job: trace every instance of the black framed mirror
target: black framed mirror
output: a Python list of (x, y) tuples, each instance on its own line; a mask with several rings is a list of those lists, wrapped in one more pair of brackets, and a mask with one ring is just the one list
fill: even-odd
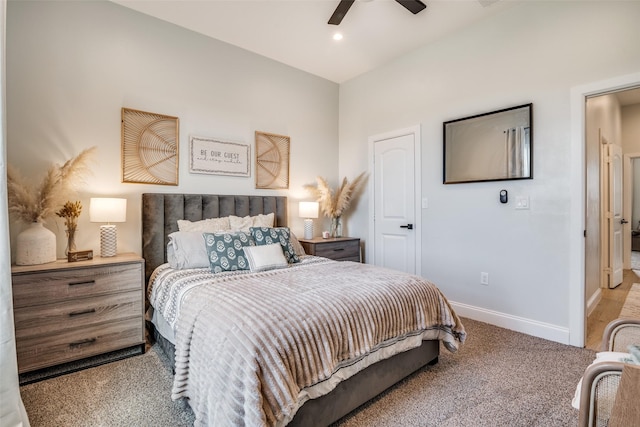
[(449, 121), (443, 123), (443, 183), (447, 184), (525, 179), (533, 179), (532, 145), (533, 141), (533, 124), (532, 103)]

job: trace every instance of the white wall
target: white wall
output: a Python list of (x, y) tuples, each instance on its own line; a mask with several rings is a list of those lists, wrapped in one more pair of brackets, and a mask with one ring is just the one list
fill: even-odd
[[(640, 2), (523, 2), (495, 16), (407, 55), (385, 66), (343, 84), (340, 88), (340, 174), (350, 176), (369, 168), (366, 158), (367, 137), (416, 124), (422, 128), (422, 195), (429, 198), (429, 208), (423, 211), (423, 229), (419, 231), (423, 244), (422, 275), (433, 280), (465, 314), (564, 342), (569, 342), (571, 286), (583, 286), (570, 280), (581, 275), (570, 270), (571, 230), (582, 229), (582, 218), (571, 215), (572, 200), (571, 91), (575, 86), (640, 71), (639, 27)], [(534, 129), (533, 140), (534, 180), (448, 185), (442, 185), (442, 123), (448, 120), (521, 104), (533, 102)], [(348, 221), (349, 234), (367, 238), (368, 213), (364, 196)], [(515, 210), (513, 201), (517, 195), (530, 196), (530, 210)], [(504, 206), (498, 202), (498, 192), (504, 188), (510, 192), (510, 203)], [(479, 285), (480, 271), (489, 272), (490, 286)]]
[(634, 105), (623, 106), (621, 110), (621, 135), (623, 150), (626, 153), (640, 153), (640, 104), (632, 104)]
[[(297, 216), (297, 199), (312, 200), (302, 185), (315, 182), (317, 174), (336, 182), (338, 174), (338, 85), (249, 52), (130, 10), (110, 2), (12, 1), (7, 6), (7, 71), (8, 161), (39, 183), (50, 162), (61, 163), (89, 146), (99, 146), (93, 175), (89, 177), (80, 194), (85, 209), (79, 220), (77, 241), (78, 249), (92, 249), (99, 254), (98, 225), (88, 222), (88, 199), (93, 196), (122, 196), (128, 198), (128, 221), (118, 225), (118, 251), (140, 252), (140, 194), (144, 192), (174, 192), (236, 194), (276, 194), (290, 196), (290, 224), (295, 233), (303, 234), (303, 223)], [(242, 141), (253, 144), (256, 130), (291, 136), (289, 190), (255, 190), (254, 164), (251, 178), (189, 174), (188, 169), (188, 135), (208, 136)], [(179, 153), (180, 159), (179, 186), (121, 184), (121, 138), (120, 115), (123, 107), (180, 117)], [(58, 236), (58, 255), (63, 257), (65, 244), (63, 220), (55, 216), (46, 223)], [(12, 238), (22, 229), (13, 225)]]
[[(635, 104), (622, 107), (621, 117), (622, 119), (622, 138), (623, 152), (634, 154), (640, 153), (640, 104)], [(640, 215), (640, 159), (635, 157), (632, 161), (633, 171), (633, 204), (631, 226), (633, 230), (639, 229)]]

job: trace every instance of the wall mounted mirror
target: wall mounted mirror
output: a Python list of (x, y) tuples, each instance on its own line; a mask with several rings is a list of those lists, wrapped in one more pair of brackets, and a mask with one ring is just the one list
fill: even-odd
[(532, 103), (491, 112), (444, 122), (443, 167), (443, 180), (445, 184), (524, 179), (533, 179), (532, 156)]

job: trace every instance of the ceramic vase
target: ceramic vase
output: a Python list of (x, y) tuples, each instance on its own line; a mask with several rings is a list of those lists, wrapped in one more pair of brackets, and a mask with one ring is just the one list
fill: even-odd
[(54, 233), (45, 227), (42, 222), (33, 222), (26, 229), (19, 233), (16, 239), (16, 265), (34, 265), (52, 262), (56, 260), (56, 237)]

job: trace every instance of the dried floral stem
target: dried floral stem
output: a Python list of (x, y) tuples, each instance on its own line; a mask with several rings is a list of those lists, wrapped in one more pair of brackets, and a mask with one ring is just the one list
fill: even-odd
[(80, 215), (82, 210), (82, 205), (80, 201), (73, 202), (67, 201), (64, 205), (56, 214), (56, 215), (65, 219), (65, 224), (68, 231), (74, 231), (77, 227), (77, 219)]
[(90, 158), (96, 150), (95, 146), (84, 150), (77, 156), (65, 162), (62, 166), (56, 165), (50, 166), (42, 182), (39, 187), (34, 187), (26, 183), (24, 179), (15, 167), (7, 165), (7, 185), (9, 212), (14, 215), (16, 219), (28, 223), (41, 221), (55, 213), (56, 209), (63, 204), (65, 199), (71, 194), (75, 192), (75, 186), (81, 182), (83, 177), (89, 170), (88, 163)]
[(359, 175), (350, 183), (345, 176), (340, 186), (335, 192), (329, 186), (325, 178), (321, 177), (316, 177), (317, 185), (305, 185), (304, 188), (310, 191), (316, 198), (319, 204), (321, 211), (327, 216), (333, 218), (339, 217), (343, 215), (349, 207), (352, 201), (354, 194), (365, 179), (366, 173), (364, 172)]

